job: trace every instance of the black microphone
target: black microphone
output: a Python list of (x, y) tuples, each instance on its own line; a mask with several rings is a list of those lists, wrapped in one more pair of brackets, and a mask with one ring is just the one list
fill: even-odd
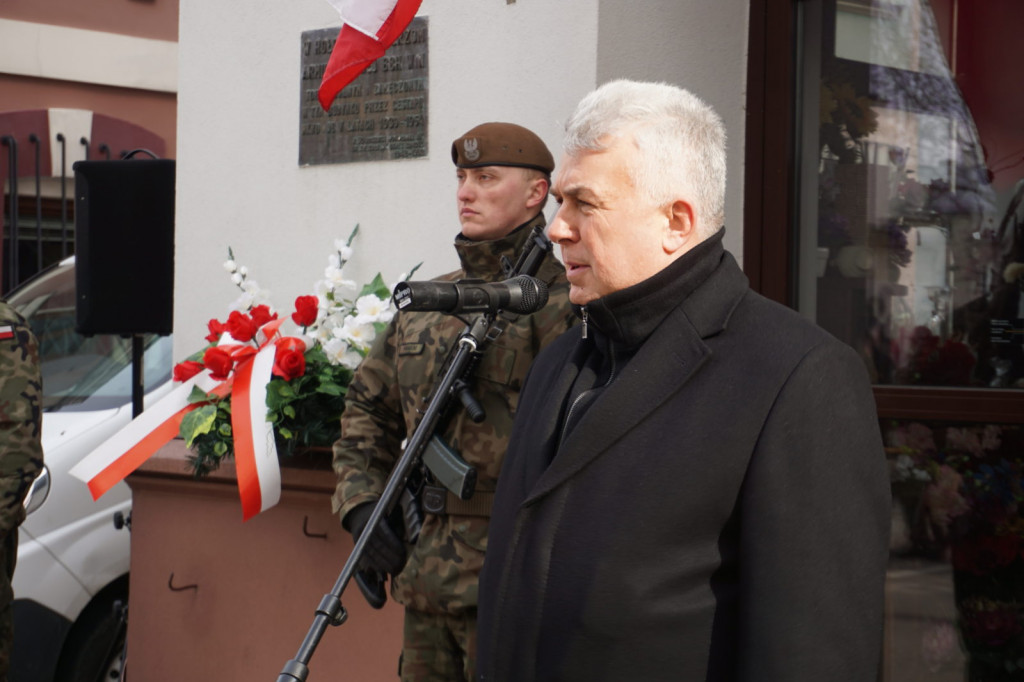
[(543, 281), (527, 275), (520, 275), (502, 282), (488, 283), (481, 280), (460, 280), (456, 282), (432, 281), (408, 281), (399, 283), (394, 290), (393, 299), (398, 310), (419, 311), (439, 311), (447, 313), (492, 313), (502, 310), (516, 314), (530, 314), (542, 308), (548, 301), (548, 287)]

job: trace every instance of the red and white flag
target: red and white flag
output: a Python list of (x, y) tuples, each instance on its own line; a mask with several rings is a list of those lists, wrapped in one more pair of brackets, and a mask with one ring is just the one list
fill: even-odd
[(339, 13), (344, 23), (329, 58), (318, 92), (319, 101), (324, 111), (328, 110), (339, 92), (350, 83), (375, 60), (384, 55), (385, 51), (403, 32), (415, 16), (422, 0), (327, 0)]

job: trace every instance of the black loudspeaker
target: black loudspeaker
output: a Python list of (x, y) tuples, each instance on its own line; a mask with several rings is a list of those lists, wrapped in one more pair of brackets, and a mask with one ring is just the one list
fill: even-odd
[(168, 336), (173, 330), (175, 160), (129, 160), (79, 161), (73, 165), (75, 176), (76, 330), (84, 335), (99, 334), (131, 335), (149, 333)]

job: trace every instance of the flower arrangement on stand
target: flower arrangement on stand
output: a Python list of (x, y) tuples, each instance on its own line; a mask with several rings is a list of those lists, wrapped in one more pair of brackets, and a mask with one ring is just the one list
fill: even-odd
[[(217, 469), (223, 459), (234, 455), (234, 436), (232, 422), (232, 388), (237, 368), (268, 344), (275, 344), (272, 377), (266, 387), (267, 419), (273, 426), (275, 444), (279, 455), (292, 455), (297, 448), (330, 446), (339, 436), (344, 399), (353, 372), (394, 313), (390, 303), (391, 291), (379, 273), (360, 289), (344, 276), (344, 267), (352, 255), (352, 242), (359, 230), (358, 224), (347, 240), (336, 240), (322, 279), (315, 284), (314, 294), (298, 296), (288, 317), (283, 319), (270, 305), (269, 294), (250, 278), (247, 267), (237, 264), (232, 249), (224, 266), (241, 293), (226, 320), (211, 319), (208, 324), (207, 346), (174, 367), (174, 380), (184, 382), (205, 369), (221, 384), (210, 392), (194, 386), (188, 401), (194, 406), (182, 419), (179, 434), (193, 453), (189, 460), (197, 477)], [(290, 335), (281, 334), (281, 326), (290, 321), (299, 331)]]

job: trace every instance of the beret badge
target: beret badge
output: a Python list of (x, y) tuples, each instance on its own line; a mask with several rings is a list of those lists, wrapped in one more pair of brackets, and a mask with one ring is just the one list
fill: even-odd
[(473, 162), (480, 158), (480, 152), (478, 146), (478, 140), (475, 138), (468, 138), (464, 140), (464, 148), (465, 158), (469, 161)]

